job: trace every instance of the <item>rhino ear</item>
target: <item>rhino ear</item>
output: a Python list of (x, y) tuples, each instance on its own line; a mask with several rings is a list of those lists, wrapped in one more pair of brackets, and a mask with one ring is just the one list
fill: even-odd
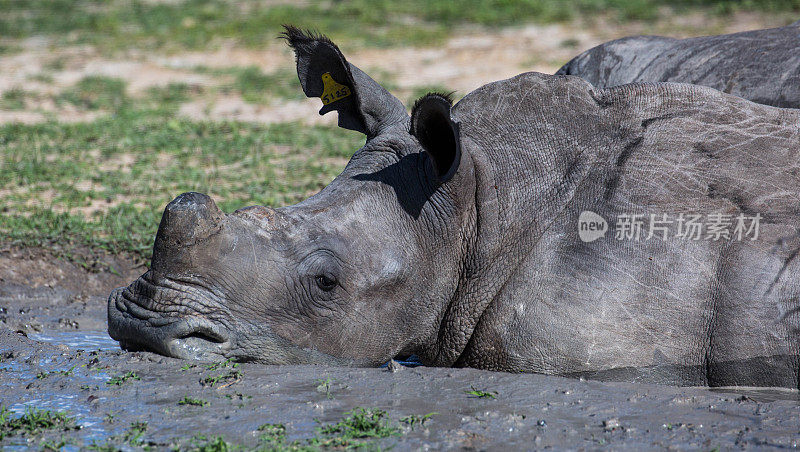
[(345, 128), (361, 132), (370, 137), (376, 136), (387, 127), (407, 120), (408, 116), (402, 103), (376, 82), (355, 66), (348, 63), (338, 47), (326, 37), (310, 31), (304, 31), (289, 25), (284, 25), (285, 30), (281, 35), (294, 50), (296, 58), (298, 76), (305, 94), (309, 97), (320, 97), (323, 103), (320, 115), (337, 109), (339, 126)]
[(429, 93), (418, 100), (413, 107), (411, 118), (410, 133), (415, 136), (424, 149), (431, 157), (434, 163), (437, 175), (442, 182), (449, 180), (460, 165), (461, 153), (458, 124), (453, 121), (451, 115), (452, 100), (449, 94)]

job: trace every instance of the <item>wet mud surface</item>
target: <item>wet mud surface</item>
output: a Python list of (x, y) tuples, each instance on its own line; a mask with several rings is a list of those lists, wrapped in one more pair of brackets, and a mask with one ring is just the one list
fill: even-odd
[[(219, 436), (243, 448), (336, 445), (324, 428), (346, 419), (356, 407), (384, 410), (382, 421), (392, 436), (348, 440), (350, 445), (411, 450), (427, 449), (522, 450), (551, 448), (633, 450), (661, 448), (723, 450), (743, 448), (790, 449), (800, 446), (800, 396), (797, 391), (770, 389), (706, 389), (592, 381), (528, 374), (512, 374), (473, 370), (397, 366), (396, 370), (339, 368), (323, 366), (269, 366), (250, 364), (188, 362), (141, 352), (123, 353), (105, 333), (105, 296), (109, 290), (144, 271), (124, 261), (115, 261), (117, 274), (90, 272), (75, 264), (29, 253), (23, 257), (0, 251), (0, 405), (10, 410), (9, 417), (19, 417), (32, 408), (68, 412), (79, 429), (54, 429), (32, 434), (13, 433), (0, 440), (0, 448), (12, 450), (56, 445), (70, 451), (96, 446), (127, 450), (149, 447), (160, 449), (198, 447), (205, 440)], [(266, 435), (277, 427), (263, 424), (282, 424), (286, 438)]]

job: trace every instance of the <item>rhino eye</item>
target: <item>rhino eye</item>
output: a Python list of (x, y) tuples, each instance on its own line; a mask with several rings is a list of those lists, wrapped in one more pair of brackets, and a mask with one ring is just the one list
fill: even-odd
[(316, 275), (315, 279), (317, 286), (322, 290), (327, 292), (333, 290), (337, 284), (336, 280), (325, 275)]

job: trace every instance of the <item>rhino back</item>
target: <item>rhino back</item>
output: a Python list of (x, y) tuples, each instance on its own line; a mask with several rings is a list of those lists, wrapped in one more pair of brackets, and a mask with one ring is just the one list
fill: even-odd
[[(744, 384), (757, 382), (796, 387), (798, 363), (798, 269), (792, 260), (798, 249), (797, 231), (800, 179), (800, 113), (768, 107), (702, 87), (677, 84), (638, 84), (597, 91), (578, 78), (525, 74), (487, 86), (467, 97), (456, 107), (466, 146), (485, 178), (477, 205), (484, 224), (496, 225), (482, 245), (481, 258), (496, 264), (483, 272), (491, 280), (478, 285), (489, 297), (457, 364), (564, 374), (585, 373), (617, 377), (621, 369), (640, 373), (647, 380), (688, 384)], [(635, 240), (616, 240), (611, 232), (597, 242), (583, 242), (578, 236), (578, 216), (585, 211), (593, 211), (612, 223), (621, 215), (666, 215), (691, 214), (762, 215), (759, 240), (690, 240), (673, 237)]]
[(796, 108), (800, 107), (800, 26), (796, 23), (785, 27), (723, 35), (702, 37), (679, 40), (648, 36), (633, 37), (609, 42), (584, 52), (559, 70), (558, 74), (582, 76), (598, 87), (607, 87), (636, 82), (676, 82), (697, 84), (710, 87), (760, 103), (774, 106)]
[(664, 50), (673, 48), (678, 41), (677, 39), (658, 36), (636, 36), (622, 38), (602, 44), (578, 55), (557, 71), (555, 75), (578, 75), (597, 87), (610, 87), (635, 82), (661, 55)]

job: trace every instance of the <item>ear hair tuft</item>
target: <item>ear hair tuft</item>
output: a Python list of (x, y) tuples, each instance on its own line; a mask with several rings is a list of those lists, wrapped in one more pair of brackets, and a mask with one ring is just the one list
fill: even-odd
[(283, 24), (284, 31), (278, 35), (278, 39), (282, 39), (286, 41), (289, 46), (296, 50), (303, 46), (312, 42), (324, 42), (336, 47), (334, 43), (326, 36), (315, 30), (308, 29), (304, 30), (293, 25), (287, 24)]
[(438, 98), (443, 100), (452, 106), (454, 101), (453, 100), (453, 96), (456, 91), (452, 91), (448, 93), (442, 92), (429, 92), (421, 97), (415, 101), (412, 111), (418, 108), (421, 103), (428, 98)]

